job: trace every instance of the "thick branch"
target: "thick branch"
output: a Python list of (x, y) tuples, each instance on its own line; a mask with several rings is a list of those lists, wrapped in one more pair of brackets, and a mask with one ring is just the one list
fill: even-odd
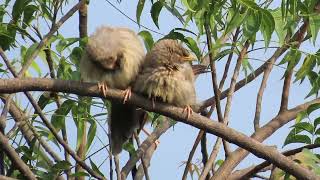
[[(231, 179), (235, 179), (233, 180), (240, 179), (248, 179), (254, 175), (255, 174), (259, 172), (263, 169), (271, 164), (267, 161), (266, 161), (264, 162), (263, 162), (258, 165), (241, 170), (237, 171), (231, 175), (232, 176), (228, 178)], [(307, 145), (302, 147), (290, 150), (283, 152), (283, 155), (288, 156), (290, 156), (296, 154), (300, 152), (304, 149), (312, 149), (319, 148), (320, 146), (320, 144), (310, 144), (312, 145)]]
[[(134, 104), (147, 110), (159, 113), (200, 129), (206, 130), (207, 132), (223, 138), (251, 152), (257, 156), (266, 159), (274, 164), (278, 167), (300, 179), (317, 179), (316, 175), (308, 170), (295, 163), (281, 154), (273, 148), (264, 145), (255, 140), (254, 140), (239, 132), (220, 123), (215, 122), (198, 114), (192, 114), (187, 121), (182, 108), (179, 108), (162, 103), (155, 103), (154, 107), (152, 102), (142, 97), (132, 93), (131, 99), (127, 102), (130, 104)], [(46, 79), (34, 78), (32, 79), (22, 79), (0, 80), (0, 93), (12, 93), (24, 91), (48, 91), (72, 93), (80, 95), (103, 97), (103, 94), (99, 92), (97, 84), (91, 83), (83, 83), (74, 81), (52, 80)], [(286, 122), (297, 115), (297, 109), (300, 110), (311, 104), (320, 102), (319, 98), (315, 100), (299, 106), (294, 109), (286, 111), (278, 116), (277, 124), (283, 120)], [(106, 94), (106, 98), (115, 100), (122, 101), (123, 91), (110, 89)], [(58, 135), (57, 139), (66, 149), (69, 148)], [(54, 130), (50, 128), (50, 123), (46, 124), (55, 135)], [(260, 130), (256, 133), (264, 134)], [(149, 136), (148, 138), (157, 138), (155, 137)], [(74, 154), (70, 154), (75, 158)], [(259, 136), (254, 138), (259, 139)]]

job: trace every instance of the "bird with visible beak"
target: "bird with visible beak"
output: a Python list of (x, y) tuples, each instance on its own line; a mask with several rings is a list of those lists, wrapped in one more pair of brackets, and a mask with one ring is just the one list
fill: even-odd
[(131, 91), (130, 85), (135, 79), (145, 58), (145, 54), (143, 46), (137, 34), (130, 29), (117, 27), (108, 27), (104, 26), (97, 29), (93, 35), (89, 37), (84, 54), (80, 62), (80, 72), (82, 81), (87, 82), (98, 82), (98, 87), (105, 96), (109, 87), (124, 90), (124, 98), (123, 102), (111, 101), (111, 111), (109, 114), (109, 125), (111, 132), (111, 145), (112, 153), (115, 155), (120, 153), (122, 149), (122, 145), (131, 137), (133, 133), (139, 126), (139, 119), (135, 117), (135, 107), (124, 103), (130, 97)]
[(193, 111), (191, 107), (196, 104), (196, 96), (194, 84), (194, 75), (191, 64), (191, 61), (197, 59), (176, 40), (165, 39), (157, 42), (146, 56), (142, 71), (137, 77), (135, 82), (133, 91), (147, 96), (153, 99), (158, 99), (164, 102), (172, 104), (179, 107), (184, 107), (184, 109), (187, 113), (187, 119)]

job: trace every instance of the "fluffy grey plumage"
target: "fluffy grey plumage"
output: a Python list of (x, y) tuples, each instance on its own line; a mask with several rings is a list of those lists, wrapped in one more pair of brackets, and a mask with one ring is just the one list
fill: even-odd
[(146, 59), (143, 68), (142, 72), (138, 76), (134, 86), (134, 91), (140, 93), (147, 95), (148, 97), (157, 98), (165, 102), (181, 107), (183, 107), (195, 105), (196, 99), (194, 84), (194, 76), (191, 65), (189, 61), (193, 59), (189, 52), (184, 48), (175, 40), (161, 40), (155, 44), (151, 51), (146, 55)]
[[(109, 87), (123, 90), (129, 87), (136, 77), (144, 60), (145, 55), (143, 46), (139, 38), (136, 33), (126, 28), (104, 27), (99, 27), (93, 35), (89, 37), (88, 43), (86, 47), (85, 52), (81, 60), (80, 67), (81, 77), (84, 82), (103, 82)], [(111, 110), (109, 123), (111, 131), (111, 146), (113, 155), (121, 152), (123, 143), (125, 143), (131, 136), (139, 124), (138, 120), (133, 118), (134, 107), (118, 102), (112, 101)]]

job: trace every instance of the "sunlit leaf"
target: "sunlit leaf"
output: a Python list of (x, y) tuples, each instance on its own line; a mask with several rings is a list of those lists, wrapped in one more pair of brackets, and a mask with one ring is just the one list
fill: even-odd
[(316, 63), (316, 57), (311, 55), (307, 55), (304, 60), (303, 65), (301, 67), (295, 75), (296, 76), (296, 80), (295, 81), (302, 79), (304, 79), (305, 75), (306, 77), (307, 75), (314, 67)]
[(292, 126), (295, 128), (304, 129), (302, 130), (309, 132), (312, 136), (314, 129), (313, 125), (307, 122), (300, 122)]
[(245, 13), (240, 13), (240, 11), (239, 10), (235, 11), (232, 9), (230, 9), (228, 17), (228, 22), (226, 27), (225, 30), (224, 34), (227, 34), (234, 30), (236, 28), (240, 26), (246, 17), (248, 15)]
[(87, 138), (87, 142), (86, 146), (87, 152), (90, 147), (95, 137), (97, 129), (97, 125), (95, 121), (93, 120), (88, 121), (90, 122), (90, 127), (88, 131)]
[(145, 1), (146, 0), (139, 0), (137, 5), (136, 12), (136, 16), (137, 22), (140, 26), (140, 18), (144, 7)]
[(274, 19), (272, 15), (269, 11), (261, 9), (262, 18), (262, 22), (260, 28), (261, 31), (263, 35), (265, 43), (265, 44), (266, 49), (269, 45), (271, 38), (273, 32), (275, 28), (275, 23)]
[(60, 130), (60, 129), (65, 127), (65, 119), (68, 113), (69, 113), (73, 106), (75, 106), (75, 101), (68, 99), (62, 103), (61, 107), (56, 110), (52, 117), (51, 121), (52, 125), (57, 129), (55, 130)]
[(103, 173), (101, 172), (94, 162), (90, 159), (90, 163), (93, 170), (99, 174), (100, 176), (104, 177)]
[(311, 105), (307, 108), (307, 114), (309, 115), (316, 110), (318, 110), (320, 107), (320, 103), (316, 103)]
[(153, 20), (153, 21), (159, 30), (158, 18), (160, 13), (163, 6), (163, 2), (162, 1), (158, 1), (154, 3), (151, 8), (151, 16)]
[(148, 52), (150, 51), (153, 46), (154, 42), (153, 38), (150, 32), (148, 31), (140, 31), (138, 34), (141, 36), (144, 41), (145, 46)]
[(288, 136), (285, 141), (284, 144), (284, 146), (289, 144), (296, 143), (311, 144), (311, 139), (306, 135), (296, 135), (292, 136)]
[(309, 24), (312, 37), (312, 40), (314, 44), (315, 45), (318, 33), (319, 33), (320, 25), (320, 17), (318, 13), (315, 13), (311, 15), (310, 14), (309, 19), (310, 23)]

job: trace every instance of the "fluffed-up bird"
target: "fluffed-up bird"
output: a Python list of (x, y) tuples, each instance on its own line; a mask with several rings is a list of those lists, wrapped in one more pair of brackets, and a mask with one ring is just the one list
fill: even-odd
[(194, 83), (194, 74), (191, 65), (190, 61), (195, 60), (188, 50), (187, 50), (176, 40), (164, 39), (156, 43), (151, 50), (146, 56), (146, 59), (143, 66), (142, 71), (138, 76), (135, 82), (134, 87), (134, 92), (140, 93), (145, 95), (153, 99), (158, 99), (164, 102), (172, 104), (179, 107), (185, 107), (184, 111), (187, 111), (187, 119), (192, 112), (192, 107), (196, 102), (196, 97)]
[[(138, 36), (131, 29), (116, 27), (108, 27), (104, 26), (97, 29), (95, 33), (91, 36), (90, 36), (80, 63), (80, 72), (82, 81), (89, 82), (98, 82), (98, 86), (105, 96), (108, 87), (125, 90), (124, 97), (124, 102), (130, 96), (131, 90), (130, 85), (135, 79), (145, 58), (145, 54), (143, 46)], [(139, 127), (139, 119), (134, 117), (135, 107), (116, 101), (111, 101), (111, 112), (109, 112), (109, 125), (111, 132), (111, 145), (112, 153), (115, 155), (120, 153), (122, 149), (122, 145), (131, 137), (135, 129)]]

